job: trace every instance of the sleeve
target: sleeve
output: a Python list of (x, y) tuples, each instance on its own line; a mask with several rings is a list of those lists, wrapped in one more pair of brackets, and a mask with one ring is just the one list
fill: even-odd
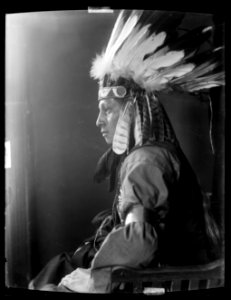
[[(158, 230), (153, 224), (158, 224), (164, 226), (164, 220), (168, 210), (168, 205), (167, 201), (171, 179), (172, 178), (171, 169), (167, 163), (150, 163), (149, 160), (140, 160), (130, 161), (130, 163), (126, 164), (121, 172), (121, 188), (119, 200), (118, 209), (121, 219), (123, 225), (113, 229), (104, 241), (99, 250), (96, 254), (92, 262), (92, 268), (105, 267), (115, 265), (123, 265), (133, 267), (145, 267), (153, 260), (158, 249)], [(144, 208), (149, 211), (153, 212), (157, 219), (152, 222), (147, 222), (145, 218), (139, 217), (135, 222), (133, 217), (126, 219), (133, 210), (134, 207), (140, 209)]]
[(136, 163), (132, 166), (128, 166), (128, 170), (124, 176), (123, 182), (121, 186), (118, 207), (122, 220), (125, 220), (127, 214), (132, 208), (132, 207), (140, 205), (152, 211), (156, 212), (163, 209), (163, 212), (168, 209), (168, 205), (167, 201), (169, 193), (170, 183), (168, 178), (170, 178), (167, 173), (166, 169), (160, 166), (145, 162), (143, 163)]

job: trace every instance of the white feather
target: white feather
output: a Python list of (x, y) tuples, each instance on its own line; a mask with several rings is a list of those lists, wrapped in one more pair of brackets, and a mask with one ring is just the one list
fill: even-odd
[(166, 73), (167, 74), (163, 74), (161, 75), (168, 79), (171, 80), (172, 78), (184, 76), (186, 74), (190, 72), (194, 69), (195, 65), (191, 63), (183, 65), (181, 65), (172, 69), (173, 70), (168, 70), (162, 73)]
[(137, 29), (135, 29), (135, 33), (133, 34), (127, 39), (117, 55), (116, 56), (113, 63), (113, 71), (114, 69), (113, 79), (117, 79), (123, 69), (121, 76), (131, 76), (136, 73), (137, 78), (143, 72), (143, 68), (147, 68), (143, 60), (145, 54), (154, 52), (156, 48), (163, 44), (166, 37), (166, 33), (162, 32), (157, 35), (154, 34), (147, 38), (149, 25), (147, 25), (137, 32)]
[(181, 84), (181, 87), (185, 90), (189, 91), (190, 92), (194, 91), (198, 91), (202, 89), (208, 89), (212, 87), (220, 86), (225, 84), (224, 77), (224, 73), (222, 72), (218, 72), (220, 73), (204, 76), (205, 77), (194, 78), (193, 80), (185, 82), (186, 83)]
[(192, 72), (187, 75), (186, 75), (182, 78), (178, 78), (173, 80), (174, 84), (181, 84), (181, 83), (186, 81), (190, 81), (193, 79), (191, 78), (196, 78), (202, 76), (207, 73), (213, 70), (217, 65), (217, 63), (210, 64), (210, 62), (207, 62), (195, 68)]
[(104, 57), (104, 53), (100, 54), (102, 55), (97, 55), (95, 59), (93, 60), (92, 65), (90, 72), (90, 75), (95, 79), (102, 79), (105, 74), (104, 69), (105, 69), (104, 62), (105, 61)]
[(124, 10), (122, 10), (119, 15), (113, 28), (113, 30), (110, 37), (105, 53), (109, 52), (108, 51), (108, 49), (110, 49), (112, 45), (115, 41), (118, 36), (119, 32), (121, 32), (123, 24), (122, 18), (124, 14)]
[(195, 64), (187, 64), (183, 65), (179, 65), (175, 67), (170, 68), (166, 68), (161, 71), (159, 71), (153, 72), (153, 74), (145, 79), (145, 86), (144, 84), (145, 89), (149, 90), (150, 92), (152, 88), (153, 88), (158, 91), (166, 87), (169, 82), (174, 78), (183, 76), (188, 73), (192, 71), (195, 66), (193, 65)]
[(135, 143), (136, 147), (137, 145), (141, 145), (142, 143), (142, 129), (141, 120), (140, 116), (137, 102), (135, 102), (135, 122), (134, 131)]
[(135, 14), (134, 16), (130, 16), (126, 22), (120, 34), (115, 42), (110, 49), (109, 48), (105, 54), (105, 56), (106, 60), (111, 61), (114, 56), (114, 55), (116, 52), (120, 47), (125, 40), (129, 35), (137, 23), (138, 19), (138, 18)]
[(166, 33), (164, 32), (161, 33), (157, 35), (153, 34), (136, 48), (130, 60), (131, 68), (137, 72), (142, 72), (145, 67), (146, 69), (147, 62), (143, 61), (144, 56), (154, 51), (158, 46), (162, 45), (166, 37)]
[(149, 92), (154, 91), (152, 90), (159, 91), (163, 89), (168, 85), (166, 84), (170, 81), (168, 79), (164, 78), (159, 78), (155, 79), (151, 77), (150, 78), (146, 80), (143, 84), (143, 87)]
[(160, 57), (153, 60), (150, 66), (150, 69), (156, 70), (160, 68), (163, 68), (168, 67), (180, 61), (184, 56), (184, 52), (183, 50), (181, 51), (171, 51)]
[(131, 124), (131, 119), (133, 107), (132, 102), (128, 101), (125, 107), (123, 113), (122, 110), (118, 121), (117, 124), (113, 140), (112, 147), (113, 151), (117, 154), (121, 154), (125, 152), (129, 145), (129, 139)]
[(121, 66), (126, 68), (126, 66), (130, 66), (130, 62), (132, 58), (134, 55), (134, 51), (136, 51), (136, 48), (138, 43), (141, 44), (143, 40), (147, 37), (148, 33), (148, 29), (149, 25), (148, 26), (144, 26), (141, 30), (138, 30), (138, 28), (135, 28), (134, 31), (125, 42), (120, 50), (120, 51), (116, 57), (115, 56), (114, 64), (115, 68), (121, 69)]
[[(155, 32), (149, 35), (149, 30), (151, 23), (141, 27), (138, 22), (142, 12), (134, 10), (125, 22), (125, 13), (123, 10), (118, 17), (109, 40), (106, 50), (99, 55), (93, 60), (92, 67), (89, 74), (95, 79), (102, 80), (107, 73), (111, 74), (112, 79), (117, 79), (121, 77), (134, 80), (136, 83), (149, 92), (155, 91), (159, 91), (164, 89), (168, 90), (177, 85), (188, 91), (193, 91), (222, 84), (224, 83), (223, 72), (214, 76), (205, 74), (212, 71), (217, 67), (217, 63), (206, 62), (198, 66), (192, 63), (185, 62), (194, 55), (196, 50), (192, 50), (189, 54), (185, 55), (183, 50), (170, 51), (168, 44), (156, 52), (159, 47), (163, 45), (167, 37), (167, 33), (163, 31), (156, 34)], [(209, 26), (202, 31), (205, 32), (211, 29)], [(220, 50), (220, 47), (213, 50), (214, 52)], [(148, 57), (144, 60), (144, 56)]]
[(91, 71), (90, 73), (93, 78), (98, 79), (102, 79), (105, 75), (107, 73), (111, 71), (112, 71), (112, 63), (116, 52), (121, 46), (125, 40), (133, 30), (138, 21), (139, 16), (140, 15), (135, 12), (133, 12), (126, 22), (127, 23), (123, 24), (123, 18), (124, 12), (122, 11), (119, 16), (113, 30), (112, 34), (105, 52), (104, 52), (99, 56), (97, 56), (92, 65)]

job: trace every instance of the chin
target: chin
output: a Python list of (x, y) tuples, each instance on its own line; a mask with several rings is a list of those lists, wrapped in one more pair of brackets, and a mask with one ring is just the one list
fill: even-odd
[(112, 143), (112, 140), (106, 137), (105, 138), (105, 142), (109, 145), (113, 144)]

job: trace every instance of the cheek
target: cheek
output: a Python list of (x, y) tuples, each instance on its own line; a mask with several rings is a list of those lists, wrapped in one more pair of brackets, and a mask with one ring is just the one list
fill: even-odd
[(111, 129), (115, 131), (117, 123), (119, 118), (119, 114), (115, 114), (117, 115), (113, 115), (110, 119), (109, 122)]

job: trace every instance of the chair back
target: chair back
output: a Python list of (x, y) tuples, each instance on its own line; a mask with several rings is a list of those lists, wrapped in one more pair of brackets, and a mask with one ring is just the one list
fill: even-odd
[(144, 293), (148, 290), (150, 294), (161, 293), (176, 291), (181, 291), (205, 289), (224, 286), (224, 259), (220, 259), (205, 265), (174, 267), (170, 266), (151, 269), (139, 270), (121, 266), (112, 267), (111, 278), (111, 287), (120, 284), (125, 285), (130, 285), (131, 289), (133, 293)]

